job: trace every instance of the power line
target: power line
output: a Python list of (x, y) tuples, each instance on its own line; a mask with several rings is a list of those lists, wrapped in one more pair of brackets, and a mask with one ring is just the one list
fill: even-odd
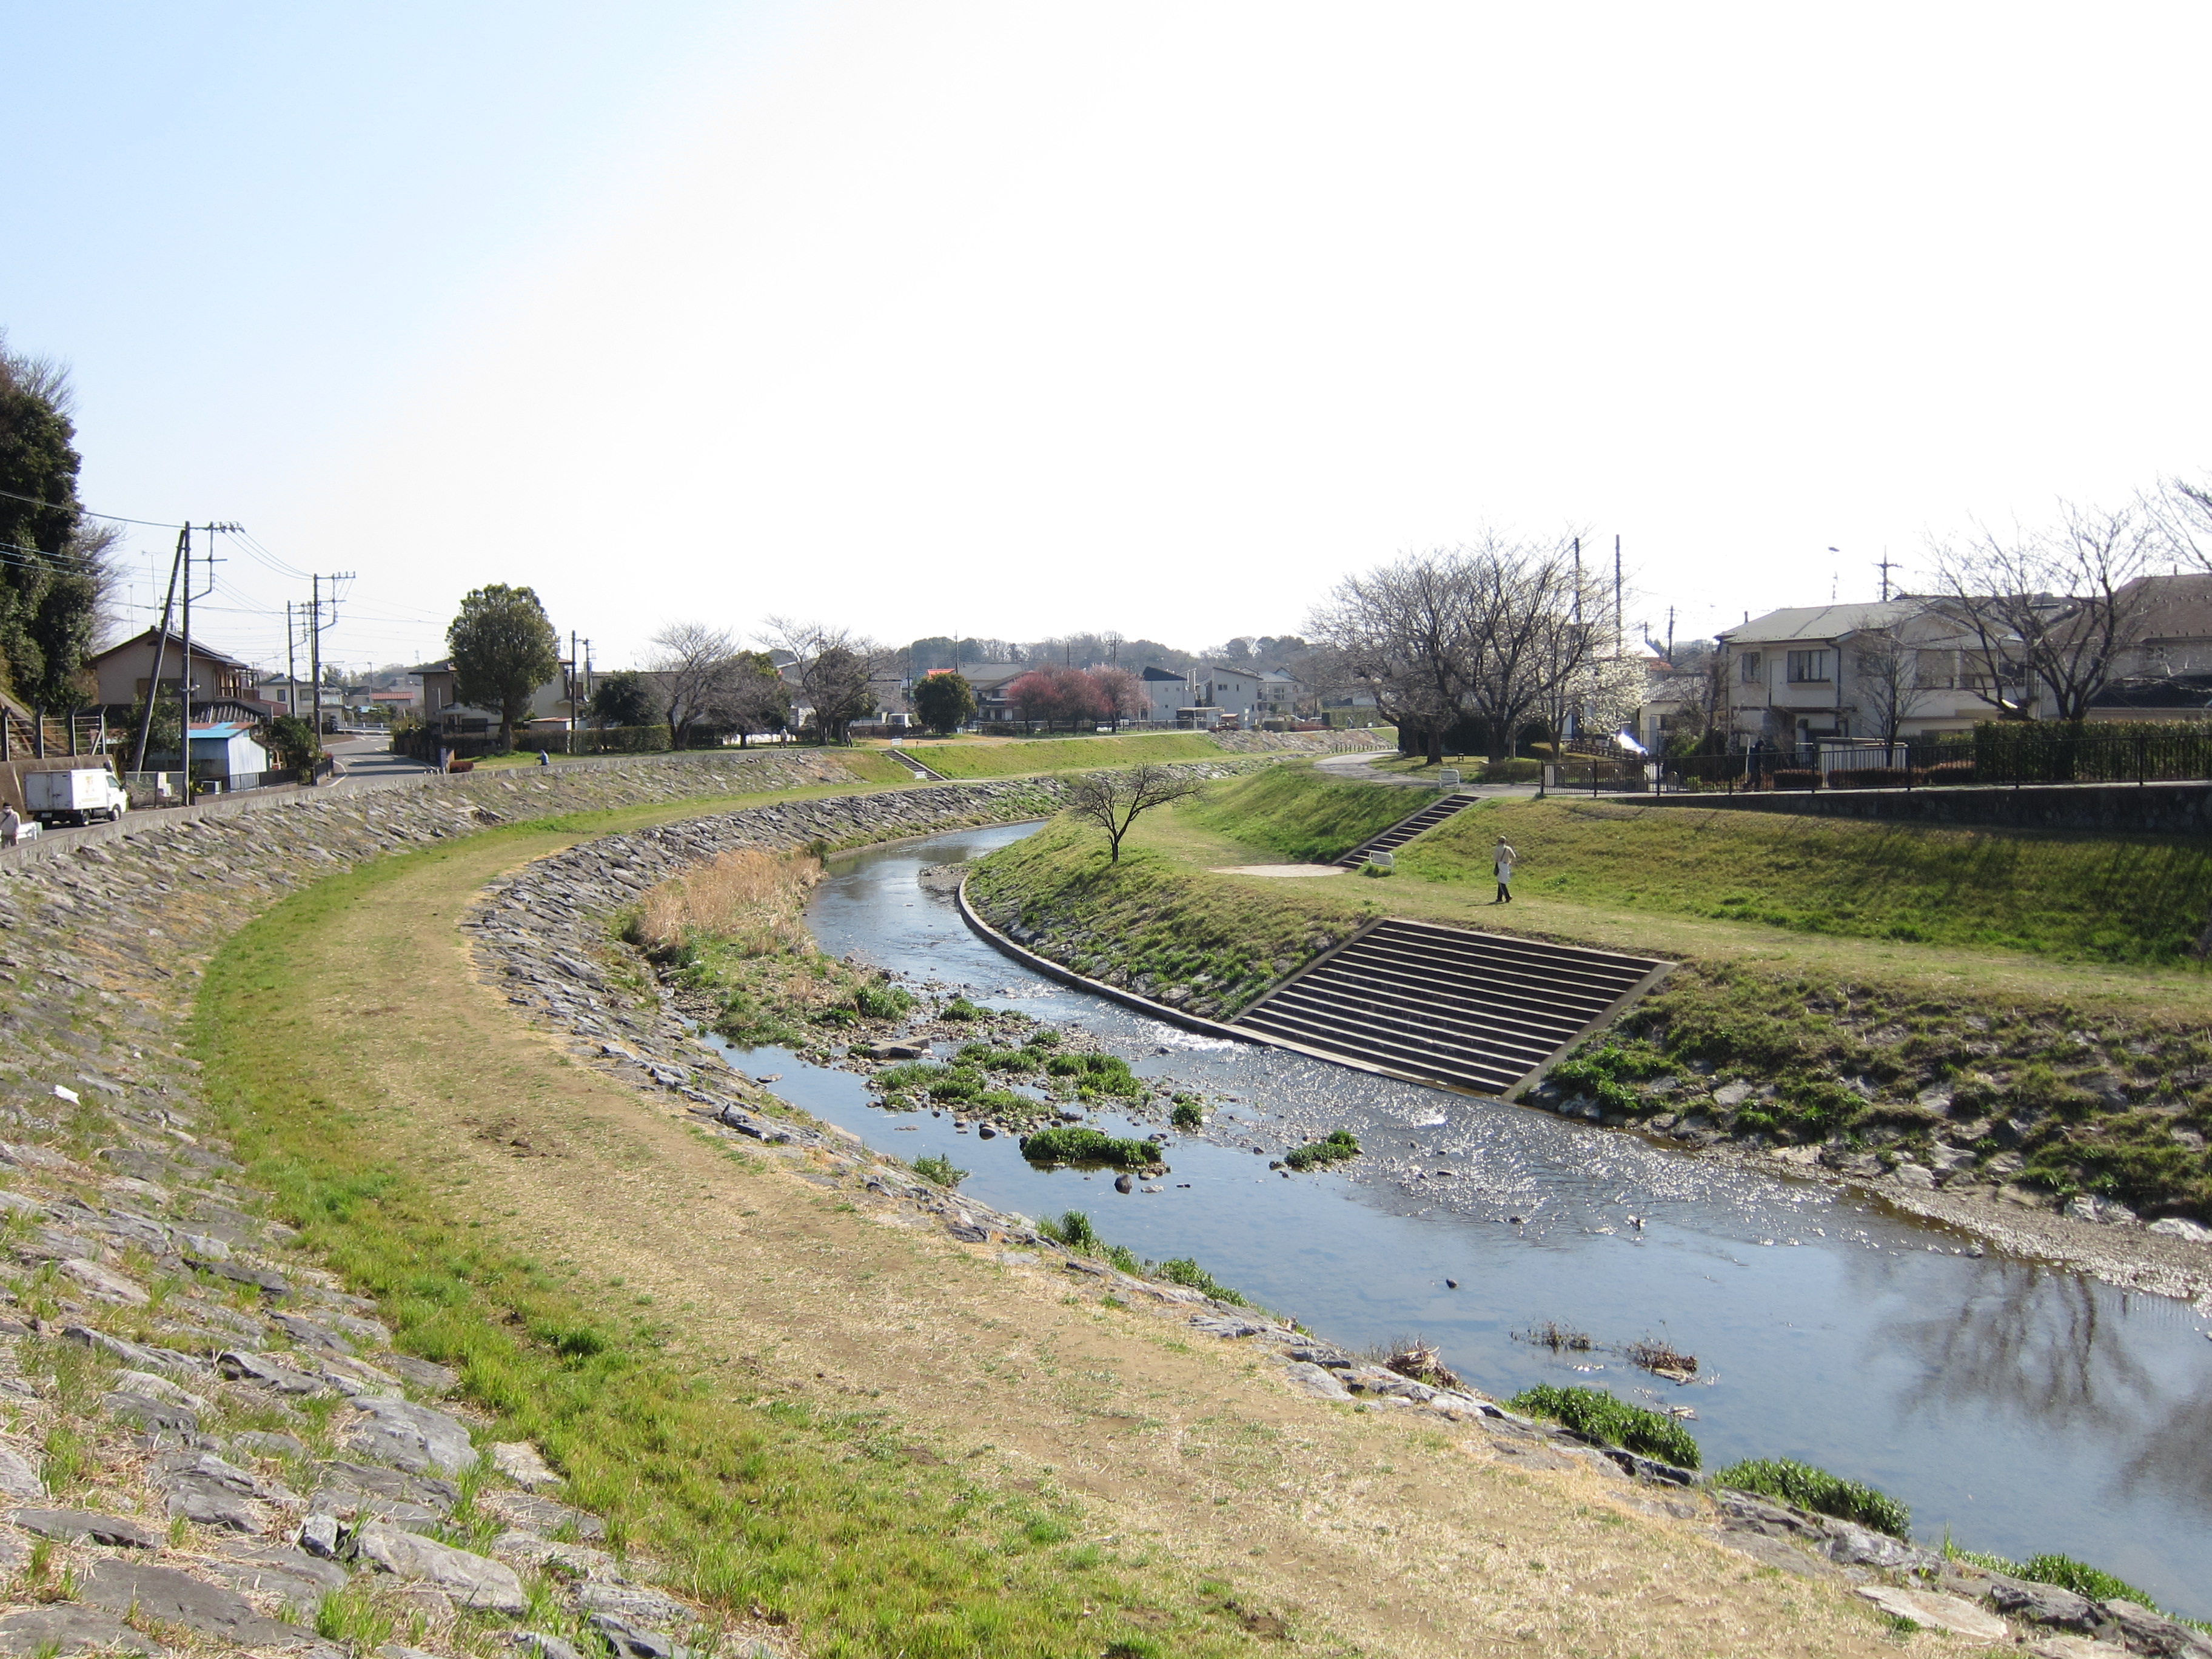
[(175, 521), (152, 521), (96, 512), (80, 504), (55, 503), (0, 489), (0, 497), (43, 507), (52, 511), (76, 514), (114, 522), (167, 529), (176, 529)]

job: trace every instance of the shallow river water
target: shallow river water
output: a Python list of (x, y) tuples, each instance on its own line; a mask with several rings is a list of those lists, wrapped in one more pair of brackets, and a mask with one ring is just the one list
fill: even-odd
[[(1216, 1103), (1204, 1138), (1176, 1138), (1161, 1193), (1117, 1194), (1109, 1176), (1030, 1167), (1010, 1135), (985, 1142), (927, 1111), (892, 1114), (872, 1105), (861, 1078), (761, 1048), (742, 1057), (749, 1072), (781, 1072), (777, 1093), (904, 1158), (941, 1152), (972, 1172), (962, 1192), (1027, 1216), (1082, 1208), (1103, 1237), (1152, 1259), (1193, 1255), (1222, 1282), (1347, 1346), (1425, 1334), (1471, 1385), (1502, 1395), (1540, 1380), (1599, 1384), (1644, 1404), (1691, 1407), (1708, 1470), (1749, 1455), (1790, 1455), (1873, 1484), (1911, 1504), (1917, 1538), (2015, 1557), (2055, 1550), (2104, 1566), (2191, 1617), (2212, 1614), (2212, 1322), (2183, 1303), (2124, 1292), (2039, 1265), (1972, 1253), (1972, 1243), (1825, 1186), (1753, 1174), (1534, 1110), (1407, 1085), (1262, 1047), (1207, 1042), (1030, 973), (971, 933), (950, 898), (917, 887), (921, 867), (970, 858), (1030, 832), (1019, 825), (944, 836), (836, 861), (809, 915), (822, 945), (1095, 1036), (1141, 1073), (1194, 1085)], [(1346, 1175), (1281, 1178), (1250, 1147), (1276, 1155), (1314, 1128), (1351, 1127), (1369, 1153)], [(1680, 1388), (1632, 1367), (1616, 1348), (1648, 1336), (1697, 1358), (1698, 1381)], [(1547, 1320), (1590, 1334), (1597, 1347), (1557, 1352), (1516, 1336)]]

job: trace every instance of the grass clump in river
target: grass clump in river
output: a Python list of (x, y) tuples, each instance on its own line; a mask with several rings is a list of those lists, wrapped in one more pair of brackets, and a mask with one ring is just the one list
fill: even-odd
[(1300, 1171), (1350, 1159), (1359, 1155), (1361, 1149), (1356, 1139), (1349, 1130), (1339, 1129), (1333, 1132), (1323, 1140), (1304, 1144), (1286, 1152), (1282, 1161), (1291, 1169)]
[(1551, 1418), (1586, 1439), (1618, 1447), (1690, 1470), (1698, 1468), (1701, 1454), (1696, 1440), (1677, 1422), (1662, 1413), (1626, 1403), (1606, 1390), (1582, 1387), (1540, 1384), (1516, 1395), (1504, 1403), (1511, 1409), (1528, 1415)]
[(1906, 1505), (1875, 1488), (1790, 1459), (1754, 1459), (1740, 1462), (1716, 1473), (1711, 1478), (1714, 1485), (1769, 1498), (1803, 1510), (1842, 1519), (1901, 1539), (1910, 1539), (1910, 1510)]
[(1111, 1137), (1098, 1130), (1079, 1126), (1061, 1126), (1046, 1129), (1022, 1137), (1019, 1145), (1023, 1156), (1030, 1162), (1042, 1164), (1094, 1164), (1131, 1168), (1149, 1168), (1160, 1163), (1160, 1146), (1151, 1141)]

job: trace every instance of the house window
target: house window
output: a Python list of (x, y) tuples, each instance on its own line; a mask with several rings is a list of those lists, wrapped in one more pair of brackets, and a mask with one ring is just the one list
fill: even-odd
[(1756, 652), (1746, 652), (1741, 656), (1741, 681), (1747, 684), (1757, 684), (1762, 682), (1762, 653)]
[(1789, 652), (1787, 660), (1787, 678), (1790, 684), (1826, 683), (1831, 679), (1831, 652), (1825, 650), (1800, 650)]

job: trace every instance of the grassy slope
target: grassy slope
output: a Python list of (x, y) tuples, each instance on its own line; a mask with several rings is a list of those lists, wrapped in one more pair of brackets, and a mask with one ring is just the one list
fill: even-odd
[[(1779, 1101), (1753, 1105), (1740, 1129), (1804, 1140), (1844, 1133), (1866, 1146), (1923, 1156), (1939, 1139), (1968, 1145), (1972, 1121), (2014, 1120), (2027, 1176), (2063, 1193), (2081, 1187), (2151, 1211), (2212, 1218), (2212, 1152), (2173, 1138), (2175, 1129), (2212, 1137), (2212, 1001), (2201, 970), (2065, 963), (2030, 955), (1801, 931), (1739, 918), (1733, 905), (1688, 920), (1649, 895), (1685, 891), (1668, 873), (1674, 808), (1593, 817), (1562, 804), (1514, 803), (1476, 811), (1413, 846), (1389, 881), (1273, 880), (1208, 873), (1223, 858), (1224, 833), (1187, 809), (1141, 820), (1118, 873), (1105, 866), (1102, 838), (1064, 822), (985, 861), (975, 890), (1022, 905), (1024, 921), (1044, 929), (1043, 951), (1109, 981), (1150, 970), (1169, 984), (1203, 971), (1231, 986), (1224, 1012), (1258, 991), (1274, 960), (1303, 958), (1310, 930), (1336, 932), (1376, 908), (1464, 926), (1512, 930), (1677, 957), (1684, 965), (1627, 1024), (1632, 1043), (1622, 1081), (1677, 1072), (1689, 1060), (1783, 1087)], [(2093, 852), (2070, 838), (2043, 864), (1990, 857), (1975, 866), (1988, 885), (1956, 901), (1969, 910), (2055, 914), (2023, 871), (2075, 878)], [(1502, 821), (1534, 875), (1557, 848), (1582, 884), (1563, 894), (1532, 880), (1510, 911), (1488, 904), (1489, 881), (1468, 878), (1467, 845), (1484, 859)], [(1302, 769), (1270, 775), (1270, 819), (1295, 813)], [(1914, 1097), (1937, 1084), (1955, 1089), (1953, 1114), (1917, 1105)], [(1683, 853), (1711, 870), (1733, 866), (1702, 842)], [(1734, 847), (1735, 866), (1757, 875), (1756, 843)], [(1462, 851), (1429, 852), (1446, 832), (1461, 837)], [(1939, 845), (1922, 856), (1937, 865), (1955, 853)], [(1853, 1078), (1874, 1088), (1872, 1101), (1846, 1085)], [(1300, 784), (1317, 800), (1331, 785)], [(1984, 1133), (1981, 1156), (2002, 1150)]]
[[(1153, 1638), (1171, 1632), (1174, 1652), (1245, 1651), (1243, 1633), (1200, 1620), (1188, 1585), (1126, 1571), (1097, 1551), (1053, 1551), (1069, 1532), (1051, 1505), (1020, 1492), (992, 1492), (975, 1470), (909, 1456), (879, 1411), (786, 1401), (762, 1408), (736, 1401), (667, 1349), (667, 1334), (622, 1305), (632, 1297), (593, 1291), (501, 1241), (459, 1189), (416, 1162), (380, 1111), (377, 1044), (436, 1041), (416, 1024), (344, 1042), (292, 993), (349, 910), (438, 861), (501, 864), (556, 849), (587, 826), (614, 829), (639, 814), (613, 814), (473, 837), (467, 843), (386, 860), (293, 896), (232, 939), (209, 968), (192, 1040), (214, 1099), (249, 1167), (351, 1284), (376, 1295), (404, 1349), (460, 1366), (470, 1396), (501, 1416), (500, 1437), (535, 1437), (567, 1468), (583, 1502), (605, 1512), (627, 1546), (670, 1558), (699, 1597), (739, 1611), (758, 1603), (800, 1622), (811, 1655), (1093, 1654), (1119, 1635), (1133, 1655), (1161, 1652)], [(459, 1087), (472, 1080), (474, 1055), (455, 1052), (447, 1061)]]
[(1126, 847), (1119, 864), (1109, 863), (1103, 834), (1064, 818), (981, 860), (970, 881), (969, 896), (994, 924), (1045, 927), (1048, 936), (1032, 947), (1112, 983), (1130, 983), (1149, 975), (1148, 994), (1174, 985), (1194, 984), (1193, 1011), (1208, 1015), (1235, 1010), (1327, 938), (1333, 942), (1380, 911), (1373, 884), (1336, 877), (1320, 893), (1308, 882), (1227, 883), (1185, 867), (1158, 850)]
[(1210, 787), (1199, 799), (1176, 808), (1176, 816), (1293, 862), (1327, 862), (1428, 804), (1428, 796), (1393, 786), (1326, 781), (1309, 765), (1283, 765)]
[(2198, 838), (1955, 829), (1757, 813), (1553, 800), (1488, 804), (1457, 818), (1401, 854), (1401, 868), (1429, 881), (1489, 884), (1493, 839), (1504, 832), (1522, 857), (1517, 880), (1522, 890), (1571, 902), (1752, 921), (1796, 931), (2028, 951), (2054, 957), (2138, 964), (2180, 961), (2212, 912), (2212, 848)]
[(1217, 759), (1225, 752), (1210, 738), (1199, 732), (1146, 735), (1069, 738), (1000, 743), (957, 742), (918, 743), (899, 746), (950, 779), (972, 779), (1133, 765), (1144, 763)]

